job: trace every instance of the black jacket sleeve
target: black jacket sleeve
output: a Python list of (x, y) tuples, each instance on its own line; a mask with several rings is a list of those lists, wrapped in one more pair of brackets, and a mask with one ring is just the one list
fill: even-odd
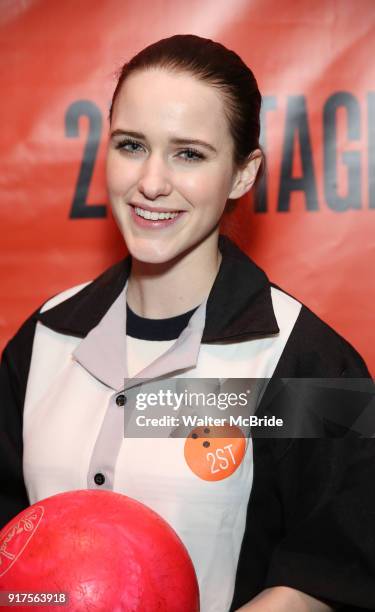
[(279, 498), (283, 514), (283, 534), (272, 552), (263, 588), (280, 585), (289, 586), (318, 598), (348, 606), (350, 610), (361, 609), (375, 609), (375, 490), (372, 484), (375, 480), (375, 440), (371, 439), (305, 439), (295, 440), (286, 453), (275, 466)]
[(35, 330), (36, 318), (34, 313), (22, 326), (15, 336), (4, 349), (0, 366), (0, 503), (0, 529), (19, 512), (30, 504), (25, 487), (23, 476), (22, 462), (23, 446), (22, 434), (23, 420), (23, 409)]
[[(254, 480), (249, 502), (246, 527), (237, 571), (235, 597), (231, 608), (232, 612), (253, 598), (264, 589), (277, 586), (288, 586), (348, 612), (375, 610), (375, 460), (375, 439), (364, 429), (353, 430), (351, 417), (346, 428), (331, 423), (327, 434), (315, 432), (314, 437), (275, 438), (258, 436), (253, 439), (254, 467)], [(271, 415), (278, 408), (278, 398), (291, 396), (283, 393), (283, 379), (314, 378), (343, 380), (343, 390), (349, 379), (364, 379), (365, 393), (350, 395), (348, 400), (353, 414), (362, 419), (364, 412), (370, 417), (375, 408), (371, 400), (372, 385), (366, 365), (355, 349), (308, 310), (303, 309), (261, 403), (258, 413)], [(319, 404), (317, 413), (324, 415)], [(314, 401), (319, 402), (319, 393)], [(312, 399), (306, 394), (306, 401)]]

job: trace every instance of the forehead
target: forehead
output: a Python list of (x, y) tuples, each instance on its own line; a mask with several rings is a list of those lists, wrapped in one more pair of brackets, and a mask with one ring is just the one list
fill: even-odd
[(117, 97), (113, 112), (112, 129), (121, 128), (135, 129), (146, 133), (155, 134), (162, 132), (166, 135), (181, 135), (204, 139), (213, 140), (217, 143), (224, 143), (230, 136), (228, 123), (225, 114), (223, 96), (219, 89), (198, 79), (190, 74), (179, 72), (173, 72), (161, 69), (141, 70), (130, 75), (124, 83)]

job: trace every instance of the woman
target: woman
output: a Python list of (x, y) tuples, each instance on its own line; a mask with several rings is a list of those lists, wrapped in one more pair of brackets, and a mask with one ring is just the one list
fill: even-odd
[[(250, 439), (236, 471), (218, 480), (202, 478), (189, 464), (182, 439), (123, 438), (123, 431), (134, 412), (139, 381), (157, 383), (165, 378), (220, 378), (368, 377), (367, 367), (352, 347), (296, 300), (270, 284), (265, 274), (227, 238), (219, 235), (219, 224), (228, 199), (240, 198), (253, 187), (264, 159), (259, 144), (260, 94), (254, 76), (237, 55), (215, 42), (190, 35), (177, 35), (149, 46), (124, 66), (112, 100), (107, 161), (108, 190), (115, 217), (131, 256), (90, 283), (67, 290), (51, 299), (26, 322), (4, 352), (2, 370), (3, 432), (2, 436), (3, 524), (28, 504), (61, 491), (86, 488), (113, 489), (145, 502), (171, 523), (187, 546), (199, 578), (202, 612), (235, 610), (326, 611), (344, 603), (350, 610), (375, 607), (373, 535), (363, 507), (375, 508), (374, 494), (368, 490), (368, 471), (375, 471), (372, 441)], [(273, 397), (267, 389), (258, 410), (266, 414)]]

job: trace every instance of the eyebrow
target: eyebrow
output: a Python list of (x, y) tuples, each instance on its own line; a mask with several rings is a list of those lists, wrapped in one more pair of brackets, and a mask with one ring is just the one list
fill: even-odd
[[(196, 145), (204, 147), (215, 153), (218, 151), (210, 144), (206, 142), (199, 139), (179, 138), (173, 138), (169, 141), (173, 144), (182, 145)], [(146, 137), (142, 133), (130, 130), (117, 129), (111, 132), (111, 137), (127, 135), (145, 141)]]

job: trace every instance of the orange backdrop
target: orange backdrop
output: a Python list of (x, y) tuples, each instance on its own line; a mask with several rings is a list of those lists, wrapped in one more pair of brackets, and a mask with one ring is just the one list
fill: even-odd
[(27, 315), (48, 297), (69, 286), (90, 279), (126, 253), (111, 215), (105, 188), (104, 159), (108, 127), (107, 113), (118, 67), (134, 53), (151, 42), (176, 33), (193, 33), (213, 38), (236, 50), (254, 71), (264, 96), (263, 119), (263, 143), (268, 159), (267, 174), (255, 198), (245, 197), (223, 222), (223, 229), (266, 270), (272, 280), (300, 299), (347, 338), (362, 354), (375, 373), (374, 343), (372, 339), (374, 297), (375, 135), (375, 64), (373, 59), (375, 12), (374, 0), (294, 0), (154, 0), (135, 3), (125, 0), (66, 0), (57, 3), (46, 0), (2, 0), (0, 13), (1, 35), (1, 179), (1, 227), (0, 340), (2, 347)]

